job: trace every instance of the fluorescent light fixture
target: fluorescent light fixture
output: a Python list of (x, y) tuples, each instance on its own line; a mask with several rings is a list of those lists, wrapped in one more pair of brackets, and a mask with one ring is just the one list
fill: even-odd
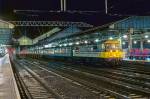
[(127, 44), (125, 43), (127, 42), (122, 42), (123, 45)]
[(89, 42), (86, 40), (83, 42), (87, 44)]
[(52, 47), (52, 44), (48, 44), (49, 47)]
[(79, 45), (79, 42), (76, 42), (76, 45)]
[(150, 61), (150, 58), (146, 58), (146, 60)]
[(67, 44), (64, 44), (64, 46), (67, 46)]
[(127, 38), (127, 35), (123, 35), (123, 38)]
[(95, 39), (95, 42), (99, 42), (99, 39)]
[(48, 45), (44, 45), (45, 48), (48, 48), (50, 46)]
[(73, 43), (69, 43), (70, 46), (74, 44)]
[(135, 44), (137, 44), (137, 41), (132, 42)]
[(143, 37), (147, 38), (150, 36), (146, 35)]
[(109, 40), (112, 40), (114, 38), (110, 37)]

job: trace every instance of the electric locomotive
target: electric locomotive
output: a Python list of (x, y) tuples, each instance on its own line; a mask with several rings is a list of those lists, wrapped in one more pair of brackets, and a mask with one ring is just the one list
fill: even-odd
[(100, 52), (100, 53), (99, 57), (103, 59), (106, 59), (104, 60), (110, 62), (114, 64), (119, 64), (123, 58), (124, 57), (124, 53), (120, 45), (121, 45), (120, 42), (121, 41), (115, 40), (108, 40), (104, 42), (104, 51)]
[[(83, 48), (83, 46), (78, 47), (76, 52), (75, 50), (73, 53), (73, 55), (74, 59), (79, 61), (86, 62), (94, 64), (101, 64), (105, 63), (106, 66), (106, 64), (110, 65), (111, 64), (116, 65), (120, 64), (120, 63), (124, 56), (124, 52), (122, 50), (120, 44), (121, 46), (120, 41), (116, 40), (108, 40), (104, 41), (102, 44), (98, 44), (95, 46), (102, 46), (101, 48), (97, 47), (95, 48), (98, 50), (87, 51), (89, 52), (81, 50), (79, 50)], [(88, 49), (87, 47), (86, 49)]]
[(116, 58), (120, 58), (118, 59), (123, 58), (123, 52), (120, 46), (120, 42), (117, 40), (108, 40), (105, 42), (104, 43), (105, 48), (104, 52), (100, 52), (100, 57), (103, 58), (113, 58), (111, 59)]
[(44, 48), (39, 50), (39, 51), (34, 50), (34, 52), (27, 51), (29, 52), (26, 54), (33, 56), (38, 56), (43, 59), (54, 60), (68, 61), (75, 62), (84, 63), (94, 65), (96, 64), (97, 65), (103, 64), (113, 66), (111, 65), (116, 65), (120, 64), (120, 63), (124, 56), (124, 52), (122, 50), (120, 45), (121, 45), (119, 40), (106, 40), (95, 44), (77, 44), (73, 43), (75, 44), (71, 46), (70, 47), (68, 43), (68, 46), (67, 46), (52, 48)]

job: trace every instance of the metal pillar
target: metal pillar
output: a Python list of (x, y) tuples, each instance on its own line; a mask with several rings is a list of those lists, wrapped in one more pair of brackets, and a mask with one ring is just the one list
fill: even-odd
[(109, 1), (105, 0), (105, 13), (108, 14), (108, 2)]
[(132, 40), (133, 28), (130, 28), (128, 34), (128, 50), (130, 51), (132, 48)]
[(61, 0), (60, 4), (61, 2), (61, 11), (63, 11), (63, 0)]
[(20, 46), (18, 46), (17, 49), (17, 54), (20, 54), (21, 50), (20, 51)]
[(122, 41), (121, 36), (121, 32), (117, 31), (117, 33), (118, 35), (119, 33), (118, 38), (120, 45), (121, 50), (122, 48)]
[(67, 9), (66, 4), (66, 0), (64, 0), (64, 9), (62, 10), (66, 11)]
[(41, 26), (50, 26), (65, 27), (75, 26), (78, 27), (89, 27), (87, 28), (92, 27), (94, 26), (92, 25), (87, 23), (81, 22), (73, 22), (59, 21), (8, 21), (14, 24), (16, 26), (35, 26), (33, 27), (38, 26), (38, 27)]
[(143, 47), (144, 39), (144, 35), (142, 31), (141, 36), (140, 45), (140, 49), (143, 53)]
[(143, 39), (141, 39), (140, 44), (140, 48), (143, 53)]
[(68, 9), (66, 9), (66, 0), (62, 0), (60, 1), (61, 5), (61, 11), (65, 11), (64, 12)]

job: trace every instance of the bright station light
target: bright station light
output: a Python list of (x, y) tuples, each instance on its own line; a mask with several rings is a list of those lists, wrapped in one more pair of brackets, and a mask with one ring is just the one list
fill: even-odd
[(48, 48), (50, 46), (48, 45), (44, 45), (45, 48)]
[(85, 41), (83, 42), (87, 44), (88, 42), (89, 41)]
[(79, 42), (76, 42), (76, 45), (79, 45)]
[(147, 38), (150, 36), (146, 35), (143, 37)]
[(64, 44), (64, 46), (67, 46), (67, 44)]
[(123, 38), (127, 38), (127, 35), (123, 35)]
[(69, 43), (70, 46), (74, 44), (73, 43)]
[(150, 43), (150, 40), (147, 40), (148, 43)]
[(112, 40), (114, 38), (110, 37), (109, 40)]
[(123, 42), (121, 43), (124, 45), (127, 43)]
[(137, 44), (137, 41), (132, 42), (135, 44)]
[(95, 42), (99, 42), (99, 39), (95, 39)]

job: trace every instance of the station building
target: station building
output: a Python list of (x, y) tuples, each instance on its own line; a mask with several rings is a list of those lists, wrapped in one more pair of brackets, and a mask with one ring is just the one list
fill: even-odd
[(32, 46), (28, 47), (28, 51), (27, 52), (38, 54), (47, 54), (59, 56), (66, 56), (72, 54), (76, 54), (74, 53), (67, 53), (71, 51), (70, 50), (83, 52), (79, 54), (82, 56), (87, 55), (92, 57), (94, 54), (94, 56), (98, 53), (93, 54), (93, 53), (90, 54), (90, 52), (96, 52), (102, 51), (103, 47), (102, 43), (107, 40), (111, 40), (116, 39), (120, 41), (120, 45), (125, 53), (124, 59), (144, 59), (149, 60), (150, 54), (150, 17), (148, 16), (134, 16), (126, 18), (125, 19), (110, 23), (100, 26), (84, 30), (77, 27), (72, 27), (62, 28), (56, 27), (60, 29), (54, 32), (53, 30), (49, 31), (49, 33), (53, 31), (52, 35), (41, 36), (36, 38), (33, 42), (34, 42)]

